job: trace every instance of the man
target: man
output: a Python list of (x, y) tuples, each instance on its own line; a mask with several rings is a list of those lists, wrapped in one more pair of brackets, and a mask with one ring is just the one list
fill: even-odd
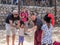
[(32, 13), (31, 18), (34, 23), (34, 27), (33, 28), (35, 27), (36, 31), (35, 32), (34, 41), (34, 45), (41, 45), (41, 43), (42, 33), (41, 26), (43, 25), (42, 21), (38, 18), (36, 17), (34, 13)]
[(20, 25), (19, 21), (20, 23), (20, 19), (18, 15), (18, 11), (17, 10), (13, 10), (13, 14), (7, 16), (6, 21), (6, 31), (7, 37), (6, 35), (7, 45), (9, 45), (9, 43), (10, 31), (12, 32), (12, 45), (14, 45), (15, 37), (16, 28)]

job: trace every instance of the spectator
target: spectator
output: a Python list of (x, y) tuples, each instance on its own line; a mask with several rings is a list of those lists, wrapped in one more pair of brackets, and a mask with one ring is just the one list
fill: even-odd
[(30, 15), (32, 15), (31, 18), (34, 24), (33, 30), (36, 29), (34, 37), (34, 45), (41, 45), (42, 31), (41, 28), (43, 24), (41, 20), (35, 16), (34, 12), (33, 14)]
[(21, 20), (25, 23), (25, 28), (27, 31), (28, 25), (28, 14), (29, 16), (27, 9), (26, 11), (26, 7), (23, 7), (21, 13), (20, 11), (20, 16)]
[(45, 44), (52, 45), (52, 33), (53, 27), (51, 23), (49, 22), (51, 22), (51, 18), (49, 17), (44, 17), (44, 19), (46, 23), (44, 25), (43, 23), (42, 30), (43, 30), (42, 37), (42, 45), (47, 45)]

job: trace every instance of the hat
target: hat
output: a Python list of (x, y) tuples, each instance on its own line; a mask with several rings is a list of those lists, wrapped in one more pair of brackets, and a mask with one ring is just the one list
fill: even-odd
[(52, 22), (51, 21), (51, 18), (47, 16), (49, 15), (48, 14), (44, 16), (44, 20), (48, 23)]
[(49, 16), (48, 15), (47, 13), (44, 17), (44, 20), (47, 20), (45, 19)]
[(13, 10), (13, 14), (18, 13), (18, 10)]

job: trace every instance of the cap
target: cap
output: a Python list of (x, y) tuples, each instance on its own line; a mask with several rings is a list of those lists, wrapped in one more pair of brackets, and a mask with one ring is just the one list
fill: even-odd
[(44, 20), (48, 23), (52, 22), (51, 21), (51, 18), (47, 16), (49, 15), (48, 14), (44, 16)]
[(16, 14), (14, 13), (18, 14), (18, 10), (13, 10), (13, 14)]

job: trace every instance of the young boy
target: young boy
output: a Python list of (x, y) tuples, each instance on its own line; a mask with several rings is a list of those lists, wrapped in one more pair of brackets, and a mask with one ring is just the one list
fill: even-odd
[(53, 27), (51, 23), (51, 18), (47, 17), (45, 18), (44, 19), (46, 23), (44, 24), (43, 24), (42, 28), (43, 32), (42, 39), (42, 45), (47, 45), (45, 44), (52, 45), (52, 31)]
[(19, 33), (19, 44), (18, 45), (20, 45), (20, 44), (23, 45), (24, 39), (24, 22), (22, 21), (20, 21)]

